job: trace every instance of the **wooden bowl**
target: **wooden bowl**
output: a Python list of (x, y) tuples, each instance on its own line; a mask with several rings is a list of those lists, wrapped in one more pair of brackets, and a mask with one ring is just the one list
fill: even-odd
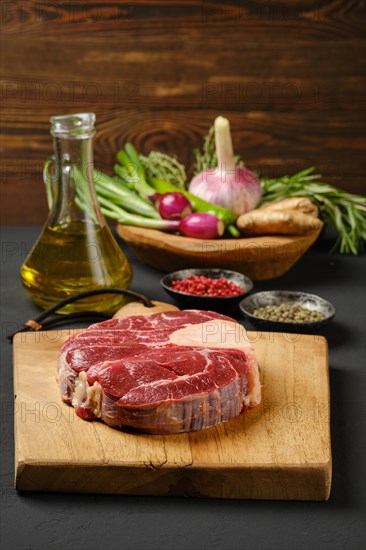
[(265, 280), (280, 276), (289, 270), (315, 241), (322, 229), (300, 236), (278, 235), (258, 236), (250, 238), (205, 240), (189, 238), (156, 230), (118, 224), (117, 229), (118, 233), (139, 259), (142, 262), (164, 272), (169, 272), (187, 268), (224, 268), (242, 273), (253, 280)]

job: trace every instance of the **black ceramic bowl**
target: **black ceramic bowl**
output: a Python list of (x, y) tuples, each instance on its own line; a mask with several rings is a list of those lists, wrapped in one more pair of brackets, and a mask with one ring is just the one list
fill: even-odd
[[(160, 281), (161, 285), (166, 292), (176, 300), (180, 307), (184, 309), (198, 309), (220, 311), (224, 311), (239, 303), (253, 288), (253, 283), (248, 277), (238, 272), (222, 269), (209, 268), (205, 269), (196, 268), (198, 269), (186, 269), (167, 274)], [(191, 275), (204, 276), (215, 279), (219, 278), (223, 278), (235, 283), (243, 290), (242, 294), (235, 296), (226, 297), (204, 296), (200, 296), (174, 290), (171, 286), (172, 280), (182, 280), (186, 279)]]
[[(259, 292), (247, 297), (242, 300), (239, 305), (241, 311), (246, 318), (250, 320), (252, 324), (268, 330), (286, 332), (311, 332), (321, 327), (330, 321), (335, 315), (335, 308), (331, 303), (318, 296), (304, 292), (286, 291), (265, 291)], [(323, 313), (324, 319), (312, 322), (301, 322), (301, 323), (273, 321), (254, 316), (253, 312), (256, 308), (283, 303), (292, 305), (297, 304), (305, 308)]]

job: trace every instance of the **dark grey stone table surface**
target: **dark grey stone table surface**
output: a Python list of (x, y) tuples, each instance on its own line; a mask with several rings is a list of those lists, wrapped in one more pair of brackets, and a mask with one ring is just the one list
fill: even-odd
[[(328, 339), (331, 395), (331, 427), (333, 462), (333, 481), (330, 499), (326, 502), (249, 501), (233, 500), (40, 493), (17, 493), (13, 486), (14, 466), (12, 346), (6, 340), (6, 335), (39, 312), (19, 283), (19, 269), (21, 264), (40, 231), (37, 227), (3, 227), (1, 253), (1, 386), (1, 523), (0, 544), (1, 550), (145, 550), (176, 549), (245, 550), (365, 549), (365, 444), (366, 440), (365, 419), (366, 390), (365, 385), (365, 315), (366, 309), (365, 256), (355, 257), (328, 253), (331, 242), (325, 234), (287, 274), (273, 280), (255, 284), (255, 290), (282, 289), (309, 291), (332, 301), (337, 311), (335, 319), (319, 333)], [(171, 301), (159, 286), (161, 273), (143, 265), (128, 251), (134, 271), (132, 288), (164, 301)], [(243, 321), (237, 309), (232, 315)]]

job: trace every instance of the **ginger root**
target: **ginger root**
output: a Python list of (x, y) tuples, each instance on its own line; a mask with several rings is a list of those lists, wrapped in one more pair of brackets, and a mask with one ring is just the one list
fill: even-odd
[(267, 202), (260, 206), (260, 210), (282, 210), (280, 211), (289, 210), (295, 210), (317, 217), (319, 216), (319, 211), (317, 206), (309, 199), (305, 197), (289, 197), (284, 199), (276, 201)]
[(240, 231), (245, 235), (285, 234), (292, 235), (300, 235), (321, 229), (323, 223), (318, 217), (318, 209), (309, 199), (301, 197), (296, 197), (267, 203), (258, 208), (239, 216), (236, 223)]

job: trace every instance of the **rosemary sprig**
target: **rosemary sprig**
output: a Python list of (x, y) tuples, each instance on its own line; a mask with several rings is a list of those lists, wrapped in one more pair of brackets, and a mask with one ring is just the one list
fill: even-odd
[(366, 197), (349, 193), (329, 184), (321, 182), (321, 176), (314, 173), (314, 168), (309, 168), (290, 176), (284, 176), (276, 179), (260, 178), (264, 193), (261, 202), (278, 200), (288, 197), (308, 197), (318, 206), (320, 216), (326, 225), (333, 227), (337, 230), (338, 236), (332, 250), (338, 249), (342, 253), (352, 253), (356, 255), (362, 251), (366, 240)]

